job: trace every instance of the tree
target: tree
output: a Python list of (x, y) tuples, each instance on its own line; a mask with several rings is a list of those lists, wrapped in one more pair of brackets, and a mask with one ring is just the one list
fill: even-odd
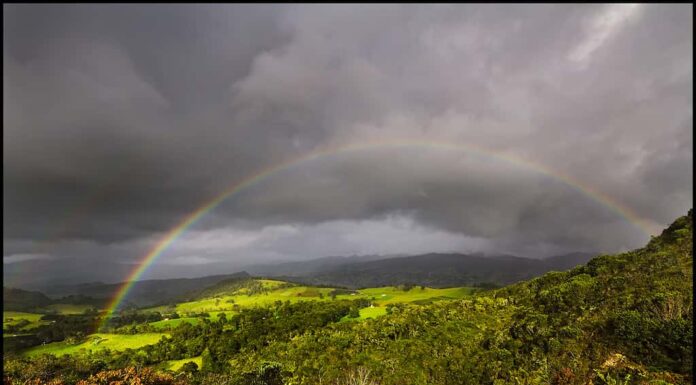
[(202, 359), (201, 372), (216, 373), (222, 372), (224, 370), (225, 362), (219, 360), (218, 357), (213, 354), (207, 346), (201, 355)]
[(215, 363), (209, 349), (206, 347), (201, 356), (202, 356), (202, 360), (201, 371), (204, 372), (213, 372), (215, 367)]
[(274, 385), (283, 385), (282, 366), (280, 363), (274, 362), (263, 362), (255, 371), (244, 375), (246, 377), (247, 383), (253, 384)]
[(188, 373), (194, 374), (198, 372), (198, 366), (195, 362), (191, 361), (184, 363), (180, 370), (183, 372)]

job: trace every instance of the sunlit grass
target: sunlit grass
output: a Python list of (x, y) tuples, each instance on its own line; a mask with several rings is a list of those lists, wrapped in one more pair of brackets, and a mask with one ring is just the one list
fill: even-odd
[(23, 354), (30, 357), (45, 354), (52, 354), (58, 356), (68, 354), (78, 354), (89, 351), (101, 350), (106, 348), (116, 351), (121, 351), (128, 348), (135, 349), (139, 348), (143, 346), (157, 343), (166, 333), (147, 333), (132, 335), (110, 334), (98, 333), (90, 335), (84, 342), (76, 344), (71, 344), (65, 341), (52, 343), (44, 345), (33, 347), (23, 352)]
[[(286, 302), (313, 301), (331, 301), (330, 292), (335, 289), (329, 288), (319, 288), (308, 286), (302, 286), (282, 287), (286, 282), (274, 280), (256, 280), (271, 291), (251, 295), (245, 294), (245, 289), (239, 289), (232, 294), (222, 295), (177, 304), (171, 309), (163, 306), (146, 309), (144, 311), (158, 311), (164, 313), (175, 311), (184, 318), (188, 314), (207, 312), (210, 319), (214, 321), (218, 319), (217, 315), (221, 312), (225, 312), (228, 318), (236, 313), (235, 309), (266, 306), (270, 305), (278, 301)], [(376, 307), (367, 309), (362, 309), (360, 319), (374, 318), (386, 314), (386, 305), (391, 304), (404, 303), (423, 304), (440, 300), (457, 299), (466, 297), (472, 294), (473, 288), (462, 287), (439, 289), (416, 286), (407, 291), (399, 287), (390, 286), (386, 287), (370, 288), (358, 290), (354, 293), (337, 295), (335, 299), (345, 299), (350, 300), (362, 298), (370, 300)], [(164, 323), (152, 323), (159, 325), (164, 325)]]
[(472, 294), (473, 288), (462, 287), (439, 289), (426, 287), (422, 289), (418, 286), (414, 287), (407, 291), (397, 287), (389, 286), (391, 287), (369, 288), (359, 290), (360, 294), (368, 298), (374, 298), (374, 302), (381, 305), (400, 303), (407, 303), (437, 298), (444, 299), (457, 299), (466, 297)]
[(199, 369), (201, 368), (202, 364), (202, 356), (197, 357), (189, 358), (178, 360), (165, 361), (161, 365), (163, 369), (174, 371), (177, 371), (181, 369), (185, 363), (189, 362), (193, 362), (197, 364)]
[(53, 304), (45, 307), (45, 309), (57, 312), (59, 314), (67, 315), (74, 314), (83, 314), (87, 310), (94, 308), (94, 306), (83, 304)]
[(194, 325), (196, 325), (201, 322), (199, 318), (189, 317), (186, 318), (170, 319), (152, 322), (148, 324), (158, 329), (173, 328), (177, 327), (182, 323), (188, 323)]
[(50, 321), (44, 321), (40, 320), (43, 314), (29, 313), (24, 312), (8, 311), (3, 311), (3, 329), (4, 329), (10, 326), (15, 325), (23, 320), (30, 322), (19, 330), (27, 330), (35, 328), (41, 325), (50, 323)]

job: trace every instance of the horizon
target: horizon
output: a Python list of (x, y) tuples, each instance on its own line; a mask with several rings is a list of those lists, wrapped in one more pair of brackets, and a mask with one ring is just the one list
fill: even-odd
[(159, 277), (142, 279), (131, 281), (114, 281), (110, 282), (98, 281), (90, 281), (74, 282), (71, 280), (65, 280), (64, 283), (50, 281), (41, 285), (31, 284), (25, 287), (11, 286), (3, 286), (12, 289), (17, 289), (42, 292), (48, 289), (62, 287), (64, 288), (71, 287), (91, 285), (120, 286), (129, 283), (136, 283), (150, 281), (162, 281), (184, 279), (197, 279), (246, 273), (253, 277), (258, 278), (266, 277), (273, 278), (293, 278), (293, 275), (261, 274), (256, 274), (246, 271), (253, 268), (278, 267), (287, 264), (303, 264), (332, 259), (341, 259), (345, 260), (358, 259), (369, 259), (361, 262), (369, 262), (400, 258), (421, 258), (433, 255), (456, 255), (465, 257), (488, 258), (516, 258), (536, 261), (540, 261), (571, 256), (576, 256), (580, 255), (585, 256), (597, 256), (602, 254), (597, 252), (577, 251), (560, 255), (556, 255), (539, 258), (533, 258), (504, 254), (467, 253), (447, 252), (441, 252), (410, 255), (361, 255), (339, 256), (329, 256), (303, 260), (281, 261), (273, 261), (256, 264), (251, 264), (243, 266), (238, 270), (233, 270), (228, 272), (222, 273), (188, 276), (179, 276)]

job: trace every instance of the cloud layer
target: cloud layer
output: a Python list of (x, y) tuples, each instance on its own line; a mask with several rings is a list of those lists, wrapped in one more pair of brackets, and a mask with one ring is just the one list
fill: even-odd
[[(4, 263), (14, 271), (5, 277), (21, 284), (36, 265), (74, 264), (59, 275), (85, 281), (98, 275), (87, 261), (106, 261), (128, 267), (189, 213), (237, 181), (322, 148), (380, 141), (413, 143), (405, 147), (384, 146), (332, 154), (279, 170), (224, 202), (167, 250), (150, 272), (152, 276), (172, 275), (167, 265), (197, 265), (196, 275), (209, 273), (204, 267), (224, 263), (230, 268), (253, 262), (346, 254), (413, 253), (429, 251), (486, 251), (537, 257), (576, 250), (613, 251), (639, 246), (649, 237), (624, 218), (571, 185), (529, 166), (529, 161), (610, 197), (657, 230), (692, 207), (693, 116), (692, 5), (4, 5), (4, 122)], [(446, 143), (462, 151), (418, 144), (427, 142)], [(120, 280), (124, 274), (118, 270), (99, 279)], [(484, 154), (465, 148), (486, 148)]]

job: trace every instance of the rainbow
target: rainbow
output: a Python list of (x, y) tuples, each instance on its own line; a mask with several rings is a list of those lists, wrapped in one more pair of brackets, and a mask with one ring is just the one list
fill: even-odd
[(422, 141), (378, 141), (320, 148), (308, 154), (281, 162), (265, 168), (235, 183), (194, 210), (182, 219), (178, 224), (168, 231), (150, 251), (142, 257), (136, 268), (129, 275), (107, 307), (107, 314), (99, 326), (105, 326), (109, 315), (116, 311), (128, 294), (133, 285), (150, 266), (187, 230), (205, 215), (227, 199), (279, 172), (296, 165), (328, 156), (357, 151), (374, 149), (420, 147), (454, 150), (463, 150), (507, 161), (517, 165), (521, 165), (562, 182), (603, 205), (623, 218), (647, 235), (652, 234), (656, 231), (655, 227), (628, 208), (601, 192), (581, 183), (567, 175), (560, 173), (540, 164), (511, 155), (479, 146), (442, 142)]

